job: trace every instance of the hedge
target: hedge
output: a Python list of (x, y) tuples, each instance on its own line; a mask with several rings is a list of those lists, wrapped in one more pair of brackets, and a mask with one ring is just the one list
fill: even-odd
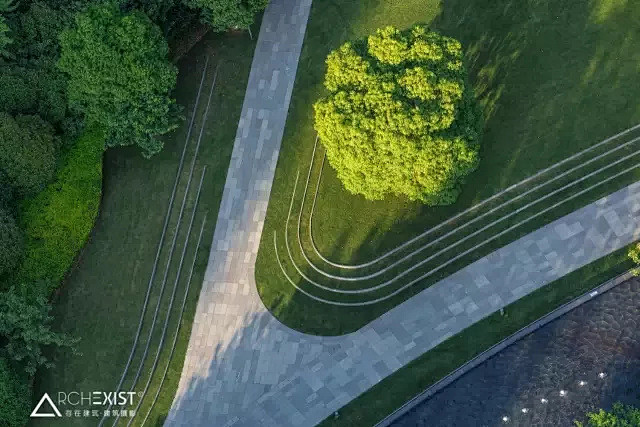
[(48, 289), (40, 289), (46, 297), (56, 288), (72, 265), (77, 254), (87, 241), (97, 215), (101, 197), (102, 175), (102, 157), (104, 150), (104, 133), (95, 130), (85, 132), (67, 153), (53, 183), (33, 198), (22, 202), (20, 219), (25, 235), (25, 259), (18, 274), (18, 282), (26, 286), (43, 281), (47, 283)]

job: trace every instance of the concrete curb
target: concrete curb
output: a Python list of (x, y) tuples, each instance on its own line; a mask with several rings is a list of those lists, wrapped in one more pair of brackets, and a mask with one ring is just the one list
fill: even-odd
[(411, 399), (376, 424), (375, 427), (388, 427), (412, 409), (449, 385), (459, 378), (516, 342), (588, 301), (610, 290), (633, 277), (632, 270), (628, 270), (600, 285), (588, 292), (559, 307), (528, 325), (476, 356)]

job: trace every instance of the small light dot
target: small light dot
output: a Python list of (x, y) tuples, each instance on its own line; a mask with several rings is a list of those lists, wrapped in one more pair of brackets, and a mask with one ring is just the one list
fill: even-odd
[(568, 393), (564, 390), (560, 390), (560, 393), (559, 391), (560, 396), (564, 396)]
[(599, 379), (600, 377), (601, 379), (606, 377), (606, 373), (602, 372), (601, 371), (598, 375)]
[(586, 385), (587, 383), (585, 381), (581, 380), (579, 383), (579, 384), (581, 387)]
[(509, 417), (507, 416), (503, 416), (502, 419), (502, 421), (506, 423), (507, 422), (509, 421)]
[(540, 402), (544, 404), (549, 402), (548, 401), (548, 400), (544, 398), (541, 398)]
[(527, 412), (528, 414), (529, 409), (527, 408), (522, 408), (522, 409), (521, 411), (526, 414)]

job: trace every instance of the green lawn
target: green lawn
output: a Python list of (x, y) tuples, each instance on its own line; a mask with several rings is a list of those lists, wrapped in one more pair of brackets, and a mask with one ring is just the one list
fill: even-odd
[[(614, 0), (545, 2), (537, 1), (408, 1), (400, 3), (389, 0), (351, 2), (344, 0), (314, 1), (267, 215), (256, 271), (259, 292), (268, 308), (287, 325), (306, 332), (327, 335), (340, 334), (355, 330), (419, 290), (491, 251), (542, 225), (640, 178), (637, 169), (569, 202), (463, 258), (395, 297), (373, 306), (343, 308), (319, 303), (296, 291), (284, 278), (276, 260), (273, 237), (278, 232), (278, 253), (296, 284), (320, 297), (346, 302), (359, 301), (356, 297), (341, 296), (313, 289), (301, 279), (285, 255), (284, 232), (295, 176), (301, 171), (293, 212), (296, 221), (315, 138), (312, 104), (323, 92), (322, 83), (326, 54), (347, 40), (364, 36), (381, 26), (390, 24), (403, 28), (422, 22), (446, 35), (460, 39), (466, 51), (470, 78), (485, 114), (485, 133), (482, 143), (480, 168), (471, 175), (460, 198), (453, 206), (430, 208), (397, 197), (374, 203), (346, 192), (329, 166), (325, 164), (314, 215), (313, 233), (320, 252), (335, 262), (351, 264), (365, 262), (506, 187), (617, 132), (640, 122), (640, 86), (636, 84), (640, 60), (640, 9)], [(639, 162), (635, 157), (612, 168), (607, 175), (594, 176), (571, 191), (563, 191), (505, 222), (502, 229), (593, 184)], [(590, 165), (590, 172), (640, 148), (637, 144)], [(458, 249), (468, 249), (497, 231), (490, 229)], [(322, 158), (317, 156), (311, 178), (313, 190)], [(395, 275), (391, 272), (359, 286), (376, 284)], [(291, 245), (296, 246), (295, 223), (289, 227)], [(295, 264), (305, 265), (301, 254), (293, 247)], [(416, 278), (430, 267), (426, 265), (404, 279)], [(542, 197), (548, 189), (529, 195), (526, 202)], [(556, 183), (556, 188), (580, 176), (574, 174)], [(452, 252), (433, 261), (432, 267), (457, 253)], [(330, 280), (320, 278), (321, 285), (336, 285)], [(317, 278), (308, 266), (303, 273)], [(308, 240), (302, 244), (310, 253)], [(454, 242), (445, 240), (440, 247)], [(384, 296), (382, 291), (369, 295)]]
[[(80, 356), (63, 353), (58, 355), (55, 368), (38, 373), (34, 395), (37, 400), (45, 391), (52, 395), (60, 391), (115, 391), (131, 349), (162, 229), (166, 211), (200, 81), (206, 53), (211, 55), (209, 68), (202, 91), (198, 113), (175, 200), (139, 342), (140, 350), (146, 345), (153, 314), (160, 300), (155, 330), (136, 390), (142, 390), (147, 380), (160, 338), (197, 189), (203, 167), (207, 167), (194, 226), (190, 237), (165, 340), (153, 380), (134, 424), (140, 425), (158, 388), (177, 326), (177, 321), (202, 219), (208, 216), (175, 352), (157, 403), (146, 425), (161, 425), (171, 405), (180, 376), (198, 296), (204, 272), (245, 91), (255, 43), (245, 32), (223, 36), (209, 35), (179, 63), (180, 72), (176, 96), (180, 104), (185, 106), (184, 114), (187, 119), (178, 131), (168, 137), (163, 152), (148, 161), (134, 148), (107, 150), (104, 162), (103, 198), (98, 219), (89, 241), (81, 254), (78, 262), (54, 299), (55, 328), (81, 339), (79, 346)], [(217, 64), (219, 72), (187, 202), (162, 299), (158, 298), (179, 211), (209, 90)], [(32, 425), (97, 425), (98, 418), (81, 418), (59, 420), (33, 421)], [(142, 351), (136, 351), (124, 384), (127, 391), (139, 366)], [(119, 425), (126, 424), (127, 417)]]
[(496, 313), (482, 320), (449, 339), (389, 376), (339, 410), (337, 418), (330, 416), (319, 425), (325, 427), (331, 426), (336, 427), (360, 425), (373, 425), (428, 387), (480, 353), (563, 304), (589, 291), (607, 280), (629, 269), (632, 265), (626, 254), (627, 248), (615, 252), (561, 278), (506, 307), (503, 316)]

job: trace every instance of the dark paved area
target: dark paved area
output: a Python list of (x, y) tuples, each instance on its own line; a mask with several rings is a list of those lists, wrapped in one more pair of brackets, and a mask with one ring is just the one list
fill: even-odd
[[(602, 407), (609, 407), (615, 400), (640, 406), (640, 280), (634, 278), (603, 295), (588, 302), (530, 335), (481, 365), (429, 400), (419, 405), (393, 425), (396, 426), (572, 426), (575, 419), (583, 421), (586, 412)], [(502, 419), (505, 415), (510, 419), (505, 423)], [(560, 390), (565, 390), (565, 396), (561, 396)]]

